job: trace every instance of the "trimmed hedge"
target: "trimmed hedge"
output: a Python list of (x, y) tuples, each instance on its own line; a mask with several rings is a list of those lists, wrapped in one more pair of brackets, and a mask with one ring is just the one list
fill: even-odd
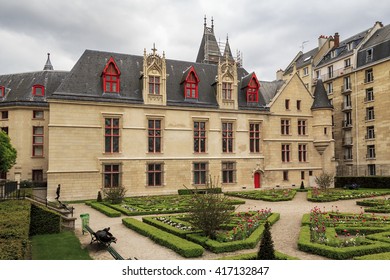
[(213, 193), (218, 194), (222, 193), (222, 189), (220, 188), (211, 188), (207, 189), (205, 188), (203, 189), (179, 189), (178, 192), (179, 195), (191, 195), (195, 193), (203, 194), (208, 193)]
[(310, 230), (309, 226), (302, 226), (301, 229), (298, 242), (298, 246), (299, 250), (323, 256), (332, 259), (341, 259), (339, 260), (351, 259), (355, 257), (365, 255), (386, 252), (390, 252), (390, 243), (378, 242), (371, 241), (366, 239), (370, 244), (351, 247), (344, 247), (340, 248), (336, 247), (328, 246), (324, 244), (314, 243), (310, 241)]
[(349, 185), (355, 183), (364, 188), (388, 189), (390, 189), (390, 176), (384, 177), (386, 176), (363, 176), (359, 177), (335, 177), (335, 187), (338, 188), (342, 188), (346, 185)]
[[(264, 229), (264, 224), (261, 224), (249, 237), (244, 240), (240, 240), (228, 242), (219, 242), (215, 240), (210, 239), (207, 237), (200, 234), (188, 234), (187, 239), (192, 241), (201, 245), (205, 248), (215, 253), (230, 252), (245, 249), (251, 249), (256, 247), (262, 236)], [(269, 218), (268, 216), (268, 221), (273, 224), (280, 219), (280, 213), (273, 213)]]
[[(232, 256), (223, 257), (218, 259), (219, 260), (257, 260), (257, 252), (252, 252), (254, 253), (249, 253)], [(299, 260), (299, 258), (298, 258), (284, 254), (278, 251), (275, 251), (275, 254), (276, 260)]]
[(42, 234), (52, 234), (61, 232), (61, 216), (57, 213), (53, 211), (43, 208), (34, 204), (31, 204), (30, 217), (30, 222), (29, 235), (32, 236)]
[(31, 258), (30, 257), (29, 222), (30, 216), (30, 203), (25, 200), (12, 200), (8, 201), (4, 201), (0, 202), (0, 260), (22, 260)]
[(93, 208), (109, 217), (120, 217), (122, 213), (112, 208), (107, 206), (102, 203), (94, 202), (86, 202), (86, 204)]
[(123, 218), (122, 223), (127, 227), (149, 238), (158, 244), (166, 247), (173, 250), (180, 255), (187, 258), (193, 258), (198, 257), (202, 255), (204, 251), (203, 247), (199, 245), (164, 231), (142, 222), (133, 218)]

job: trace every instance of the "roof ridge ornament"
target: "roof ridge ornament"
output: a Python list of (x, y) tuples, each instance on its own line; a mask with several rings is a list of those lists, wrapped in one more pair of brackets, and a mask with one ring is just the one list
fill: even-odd
[(45, 64), (43, 69), (44, 71), (47, 70), (54, 70), (54, 69), (50, 60), (50, 53), (47, 53), (47, 60)]

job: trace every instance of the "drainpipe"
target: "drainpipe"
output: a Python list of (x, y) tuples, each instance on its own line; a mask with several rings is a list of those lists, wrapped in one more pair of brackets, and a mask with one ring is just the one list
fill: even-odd
[(356, 148), (356, 164), (357, 176), (359, 176), (359, 162), (360, 164), (359, 157), (359, 130), (358, 107), (358, 87), (357, 76), (357, 72), (356, 70), (354, 74), (355, 78), (355, 107), (355, 130)]

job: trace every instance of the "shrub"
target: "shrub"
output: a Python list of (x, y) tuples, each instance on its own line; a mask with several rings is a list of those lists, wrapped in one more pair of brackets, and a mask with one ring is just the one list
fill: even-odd
[(61, 230), (61, 216), (57, 213), (53, 211), (48, 210), (34, 204), (31, 204), (30, 220), (30, 224), (29, 235), (32, 236), (40, 234), (48, 234), (59, 233)]
[(111, 188), (104, 188), (103, 190), (105, 198), (105, 200), (112, 204), (119, 204), (122, 202), (126, 192), (126, 189), (122, 187), (113, 187)]
[(334, 181), (334, 175), (329, 173), (323, 172), (317, 177), (315, 177), (315, 181), (318, 186), (322, 189), (327, 189), (331, 186)]
[(98, 191), (97, 200), (97, 202), (103, 202), (101, 191)]
[(277, 259), (275, 257), (274, 246), (270, 230), (270, 225), (268, 221), (265, 222), (263, 234), (261, 240), (260, 247), (259, 251), (257, 255), (257, 259), (262, 260), (273, 260)]
[(88, 205), (102, 213), (108, 216), (109, 217), (120, 217), (122, 213), (112, 208), (101, 203), (93, 202), (89, 202)]
[(305, 189), (304, 184), (304, 183), (305, 182), (301, 181), (300, 189), (302, 190)]

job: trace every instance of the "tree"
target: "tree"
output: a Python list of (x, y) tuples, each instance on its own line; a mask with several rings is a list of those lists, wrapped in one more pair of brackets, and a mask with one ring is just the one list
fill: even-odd
[(315, 178), (315, 181), (319, 188), (326, 190), (327, 189), (331, 186), (334, 181), (334, 177), (333, 174), (328, 173), (324, 172), (319, 175), (319, 176)]
[(195, 191), (193, 195), (192, 203), (192, 207), (189, 214), (190, 218), (189, 220), (192, 225), (193, 226), (203, 231), (206, 236), (214, 240), (218, 229), (220, 229), (221, 224), (228, 223), (231, 219), (231, 215), (234, 210), (229, 203), (229, 199), (221, 193), (214, 190), (218, 187), (213, 184), (211, 176), (206, 185), (205, 193), (199, 193)]
[(16, 163), (17, 153), (16, 149), (12, 146), (11, 141), (9, 137), (5, 132), (0, 130), (0, 172), (8, 172), (12, 167)]
[(262, 260), (274, 260), (276, 259), (275, 255), (274, 246), (272, 238), (270, 229), (270, 225), (268, 221), (266, 221), (264, 228), (264, 230), (260, 245), (260, 248), (257, 255), (257, 259)]

